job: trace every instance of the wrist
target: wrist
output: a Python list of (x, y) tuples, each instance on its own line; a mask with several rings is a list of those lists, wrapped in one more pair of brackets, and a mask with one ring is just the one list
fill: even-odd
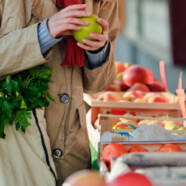
[(57, 34), (54, 33), (52, 29), (52, 27), (51, 18), (47, 19), (47, 20), (46, 24), (49, 32), (51, 36), (51, 37), (56, 38), (57, 38)]
[(107, 40), (104, 45), (104, 46), (100, 48), (97, 50), (93, 51), (87, 50), (87, 52), (94, 54), (98, 53), (103, 50), (106, 46), (107, 44), (108, 46), (109, 40)]

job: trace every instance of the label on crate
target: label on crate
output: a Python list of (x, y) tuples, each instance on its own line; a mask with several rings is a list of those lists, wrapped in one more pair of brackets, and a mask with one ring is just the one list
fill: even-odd
[(170, 152), (148, 152), (142, 153), (142, 152), (140, 153), (134, 153), (128, 154), (122, 157), (122, 161), (127, 164), (129, 165), (142, 166), (154, 166), (159, 165), (180, 166), (186, 166), (186, 153), (184, 152), (171, 152), (171, 155)]

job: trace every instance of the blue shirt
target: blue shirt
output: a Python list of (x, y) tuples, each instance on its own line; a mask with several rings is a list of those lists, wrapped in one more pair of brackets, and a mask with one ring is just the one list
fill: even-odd
[[(61, 41), (64, 37), (57, 38), (57, 39), (52, 37), (49, 32), (47, 25), (47, 23), (48, 19), (46, 19), (41, 23), (39, 24), (38, 29), (38, 38), (41, 50), (41, 52), (43, 55), (56, 44)], [(110, 49), (110, 43), (108, 40), (103, 48), (96, 52), (92, 52), (85, 50), (85, 53), (88, 59), (88, 68), (93, 70), (94, 69), (102, 65), (106, 60), (109, 55)]]

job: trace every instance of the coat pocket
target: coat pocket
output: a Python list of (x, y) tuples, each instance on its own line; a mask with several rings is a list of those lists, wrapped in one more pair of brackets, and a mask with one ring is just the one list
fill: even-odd
[(79, 120), (80, 118), (80, 124), (82, 129), (86, 129), (86, 110), (84, 102), (78, 107)]
[(86, 111), (84, 103), (84, 101), (78, 108), (79, 117), (80, 121), (80, 127), (81, 127), (78, 132), (82, 133), (83, 136), (80, 136), (80, 134), (77, 140), (79, 141), (79, 143), (83, 148), (89, 155), (90, 157), (90, 152), (89, 141), (87, 128), (86, 121)]

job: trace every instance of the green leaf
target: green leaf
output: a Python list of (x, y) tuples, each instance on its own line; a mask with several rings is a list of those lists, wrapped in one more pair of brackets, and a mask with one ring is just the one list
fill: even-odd
[(50, 104), (48, 100), (55, 101), (53, 97), (48, 93), (48, 86), (50, 82), (52, 82), (51, 78), (52, 72), (52, 67), (47, 67), (42, 65), (20, 72), (17, 74), (11, 76), (7, 76), (6, 79), (0, 81), (0, 138), (5, 138), (4, 129), (5, 125), (12, 125), (15, 121), (15, 126), (16, 130), (21, 129), (24, 133), (30, 124), (28, 119), (31, 119), (31, 115), (30, 111), (34, 109), (46, 107)]
[(4, 124), (0, 123), (0, 138), (1, 138), (5, 139), (5, 135), (6, 136), (4, 132)]
[(28, 121), (28, 119), (32, 118), (31, 117), (31, 113), (26, 112), (28, 111), (22, 110), (24, 111), (18, 111), (16, 114), (16, 119), (17, 127), (20, 125), (21, 128), (25, 130), (30, 124)]
[(6, 84), (9, 84), (11, 81), (11, 76), (7, 76), (6, 79)]
[(47, 93), (47, 97), (50, 98), (48, 99), (55, 102), (55, 100), (51, 94), (49, 93)]
[(15, 125), (16, 130), (19, 130), (20, 126), (20, 123), (18, 122), (16, 122)]

